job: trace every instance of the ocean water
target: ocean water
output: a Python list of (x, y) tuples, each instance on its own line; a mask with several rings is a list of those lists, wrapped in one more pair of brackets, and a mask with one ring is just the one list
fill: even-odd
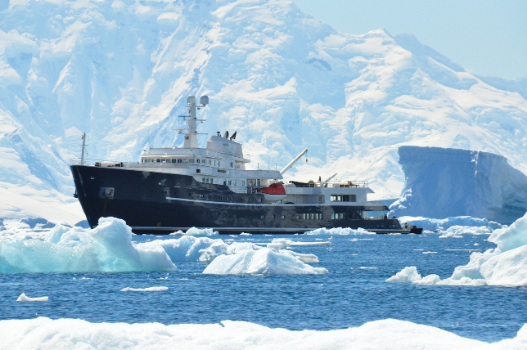
[[(0, 319), (28, 319), (43, 316), (53, 319), (77, 318), (92, 322), (114, 322), (135, 323), (158, 322), (164, 324), (212, 324), (226, 320), (251, 322), (273, 328), (283, 328), (291, 330), (332, 330), (358, 326), (370, 321), (392, 318), (440, 328), (463, 337), (491, 342), (514, 337), (519, 329), (527, 322), (527, 288), (449, 286), (432, 286), (384, 282), (406, 266), (417, 266), (421, 275), (436, 274), (443, 278), (450, 277), (455, 267), (467, 264), (471, 252), (495, 248), (494, 244), (487, 242), (488, 235), (465, 235), (461, 238), (440, 238), (435, 232), (419, 235), (277, 236), (219, 236), (213, 237), (240, 242), (265, 243), (280, 237), (302, 242), (332, 241), (330, 245), (292, 247), (295, 252), (316, 254), (320, 262), (309, 265), (327, 268), (328, 273), (324, 275), (202, 275), (207, 264), (196, 262), (176, 263), (177, 269), (172, 272), (108, 273), (0, 274)], [(49, 302), (20, 303), (15, 301), (22, 292), (31, 297), (49, 296)], [(166, 286), (168, 291), (154, 292), (122, 292), (123, 287), (143, 288)], [(173, 238), (157, 236), (133, 236), (136, 242)]]

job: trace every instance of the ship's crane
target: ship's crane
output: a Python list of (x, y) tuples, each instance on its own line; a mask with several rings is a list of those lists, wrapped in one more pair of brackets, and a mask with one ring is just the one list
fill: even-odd
[(294, 159), (280, 171), (280, 175), (281, 173), (282, 175), (294, 165), (308, 150), (306, 147), (295, 159)]

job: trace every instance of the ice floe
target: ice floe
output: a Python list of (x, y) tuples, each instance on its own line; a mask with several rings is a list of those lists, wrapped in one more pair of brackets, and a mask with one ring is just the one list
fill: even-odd
[(139, 246), (150, 249), (163, 249), (169, 256), (172, 262), (192, 262), (201, 261), (206, 262), (211, 260), (218, 256), (227, 252), (228, 244), (224, 243), (221, 239), (213, 239), (206, 237), (183, 236), (177, 239), (154, 240), (152, 241), (139, 244)]
[(81, 348), (100, 349), (105, 348), (134, 349), (172, 349), (176, 348), (197, 350), (204, 349), (313, 349), (368, 349), (372, 350), (383, 349), (469, 349), (496, 350), (525, 349), (527, 345), (527, 326), (523, 326), (518, 332), (515, 338), (489, 343), (465, 338), (435, 327), (416, 324), (411, 322), (391, 319), (381, 320), (366, 323), (358, 327), (344, 329), (320, 331), (312, 330), (292, 331), (285, 329), (271, 328), (247, 322), (237, 321), (223, 321), (219, 324), (201, 324), (165, 325), (158, 323), (135, 324), (117, 323), (93, 323), (77, 319), (64, 319), (52, 320), (48, 318), (40, 317), (33, 319), (0, 321), (0, 334), (2, 334), (2, 346), (7, 349), (32, 349), (36, 347), (43, 349), (73, 349)]
[(93, 229), (86, 229), (78, 227), (68, 228), (58, 225), (49, 231), (45, 237), (21, 239), (14, 238), (0, 240), (0, 272), (5, 273), (30, 272), (34, 273), (45, 272), (116, 272), (139, 271), (172, 271), (175, 267), (163, 248), (159, 247), (133, 243), (131, 230), (122, 219), (110, 218), (101, 218), (97, 227)]
[(421, 277), (414, 266), (407, 267), (387, 280), (389, 282), (407, 282), (418, 284), (461, 285), (470, 285), (479, 286), (484, 285), (507, 286), (527, 286), (527, 213), (525, 216), (519, 219), (510, 226), (495, 230), (487, 240), (494, 243), (498, 246), (483, 252), (472, 252), (469, 263), (464, 266), (460, 266), (456, 267), (451, 277), (446, 279), (442, 280), (436, 275), (432, 275)]
[(275, 239), (265, 247), (263, 247), (253, 244), (234, 243), (229, 249), (228, 254), (223, 254), (218, 256), (208, 265), (202, 274), (323, 274), (327, 273), (327, 269), (312, 267), (306, 263), (317, 263), (319, 258), (312, 254), (302, 254), (282, 249), (289, 246), (291, 241), (284, 239)]
[(306, 235), (354, 235), (371, 234), (375, 234), (374, 232), (370, 232), (362, 228), (355, 229), (338, 227), (339, 228), (321, 228), (314, 230), (305, 232)]
[(468, 216), (451, 217), (449, 218), (439, 219), (420, 217), (403, 216), (398, 219), (402, 223), (406, 222), (412, 225), (415, 225), (422, 228), (427, 231), (433, 231), (446, 232), (446, 236), (453, 236), (465, 233), (472, 234), (490, 234), (493, 230), (504, 227), (502, 225), (496, 222), (490, 221), (484, 218), (476, 218)]
[(169, 234), (172, 235), (180, 235), (199, 236), (206, 236), (219, 235), (219, 233), (210, 228), (200, 229), (195, 227), (191, 227), (185, 232), (184, 232), (180, 230)]
[(166, 291), (170, 288), (163, 286), (159, 286), (157, 287), (139, 288), (133, 288), (127, 287), (121, 290), (121, 291), (126, 292), (130, 291), (139, 292), (147, 292), (162, 291)]
[(26, 296), (25, 293), (22, 293), (18, 298), (16, 301), (19, 302), (35, 302), (33, 301), (47, 302), (48, 300), (48, 296), (42, 297), (31, 298)]

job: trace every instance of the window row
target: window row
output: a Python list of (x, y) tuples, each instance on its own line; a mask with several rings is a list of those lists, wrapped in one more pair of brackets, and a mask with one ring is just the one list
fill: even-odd
[(356, 195), (331, 195), (331, 201), (334, 202), (356, 202)]
[(152, 159), (148, 159), (144, 158), (140, 161), (143, 163), (162, 163), (185, 164), (192, 164), (196, 163), (198, 164), (202, 164), (214, 167), (220, 167), (221, 165), (219, 160), (200, 158), (170, 158)]
[[(242, 185), (240, 186), (244, 186), (246, 185), (246, 181), (245, 180), (237, 181), (239, 180), (234, 180), (228, 179), (230, 180), (224, 179), (223, 180), (219, 179), (216, 180), (220, 182), (216, 182), (217, 184), (221, 184), (219, 183), (223, 182), (223, 185), (235, 186), (239, 183)], [(202, 181), (203, 183), (207, 183), (214, 184), (214, 178), (204, 177), (203, 176)]]

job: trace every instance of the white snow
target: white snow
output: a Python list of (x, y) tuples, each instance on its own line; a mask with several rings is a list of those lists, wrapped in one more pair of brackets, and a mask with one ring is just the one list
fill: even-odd
[(22, 293), (18, 298), (16, 301), (19, 302), (25, 302), (42, 301), (48, 301), (48, 296), (42, 297), (31, 298), (26, 296), (25, 293)]
[(357, 327), (336, 330), (322, 331), (309, 330), (295, 331), (267, 327), (247, 322), (235, 321), (223, 321), (219, 324), (201, 324), (167, 325), (156, 323), (136, 324), (114, 323), (92, 323), (77, 319), (64, 319), (52, 320), (48, 318), (40, 317), (35, 319), (19, 320), (0, 320), (0, 335), (2, 339), (2, 347), (6, 349), (34, 349), (37, 343), (40, 349), (112, 348), (127, 349), (174, 349), (175, 347), (183, 349), (261, 349), (321, 349), (367, 349), (372, 350), (383, 349), (425, 349), (429, 350), (460, 349), (502, 350), (523, 349), (527, 346), (527, 326), (522, 327), (515, 338), (503, 340), (495, 343), (487, 343), (462, 337), (438, 328), (392, 319), (369, 322)]
[(175, 267), (166, 252), (160, 247), (132, 243), (132, 232), (123, 220), (112, 218), (101, 218), (97, 227), (93, 229), (84, 229), (79, 227), (67, 228), (59, 225), (50, 230), (45, 237), (29, 237), (22, 239), (18, 236), (10, 239), (6, 238), (0, 241), (0, 273), (26, 272), (38, 273), (43, 272), (114, 272), (137, 271), (172, 271)]
[(393, 36), (381, 29), (360, 35), (343, 34), (303, 13), (292, 1), (213, 1), (198, 4), (148, 1), (129, 5), (117, 0), (87, 2), (47, 1), (36, 4), (29, 1), (11, 2), (8, 8), (0, 12), (0, 158), (3, 162), (0, 177), (0, 217), (38, 217), (66, 222), (71, 225), (85, 218), (59, 208), (79, 202), (72, 197), (73, 184), (68, 165), (70, 159), (80, 155), (81, 131), (88, 134), (88, 159), (135, 161), (145, 146), (180, 146), (183, 141), (173, 129), (184, 127), (180, 118), (188, 94), (209, 94), (212, 103), (201, 113), (208, 121), (198, 131), (215, 134), (217, 130), (236, 130), (253, 167), (268, 163), (283, 166), (307, 146), (310, 162), (298, 164), (286, 174), (287, 179), (310, 180), (338, 173), (339, 179), (368, 180), (378, 198), (397, 198), (404, 186), (404, 174), (398, 163), (397, 148), (402, 145), (451, 147), (487, 151), (507, 156), (512, 166), (527, 173), (527, 150), (524, 145), (527, 129), (527, 104), (525, 98), (503, 80), (501, 90), (474, 76), (445, 57), (420, 43), (411, 35)]
[(121, 290), (121, 291), (126, 292), (130, 291), (141, 292), (145, 292), (162, 291), (166, 291), (170, 288), (162, 286), (157, 286), (159, 287), (138, 288), (133, 288), (127, 287)]
[(395, 275), (389, 278), (387, 282), (409, 282), (417, 284), (460, 285), (469, 285), (480, 286), (484, 285), (505, 286), (527, 286), (527, 213), (525, 216), (519, 219), (509, 227), (495, 230), (490, 236), (488, 240), (496, 244), (496, 248), (488, 250), (482, 253), (478, 252), (473, 252), (470, 256), (470, 260), (467, 265), (456, 267), (451, 277), (446, 279), (442, 280), (436, 275), (429, 275), (422, 278), (415, 266), (406, 267)]

